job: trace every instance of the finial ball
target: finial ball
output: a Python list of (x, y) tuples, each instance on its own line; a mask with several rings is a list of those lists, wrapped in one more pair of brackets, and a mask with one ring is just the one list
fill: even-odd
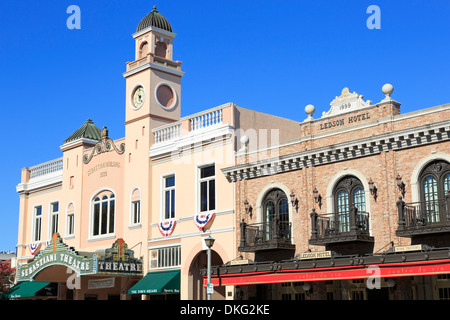
[(393, 92), (394, 89), (392, 85), (388, 83), (384, 85), (383, 84), (382, 91), (386, 96), (390, 96)]
[(315, 107), (312, 105), (310, 104), (305, 107), (305, 112), (308, 116), (312, 116), (313, 115), (315, 111)]

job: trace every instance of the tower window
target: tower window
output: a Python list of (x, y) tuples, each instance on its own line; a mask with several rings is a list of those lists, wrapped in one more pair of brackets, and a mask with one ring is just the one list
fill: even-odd
[(155, 51), (155, 55), (159, 57), (166, 58), (167, 46), (165, 43), (166, 42), (158, 41), (156, 45)]
[(142, 58), (147, 56), (149, 52), (148, 45), (148, 43), (144, 41), (141, 45), (139, 51), (139, 58)]

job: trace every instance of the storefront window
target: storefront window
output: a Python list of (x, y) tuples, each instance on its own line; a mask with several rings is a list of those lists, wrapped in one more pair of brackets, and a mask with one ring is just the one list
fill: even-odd
[(150, 250), (150, 268), (153, 269), (163, 268), (176, 267), (181, 265), (181, 246), (171, 246), (169, 247), (158, 248)]

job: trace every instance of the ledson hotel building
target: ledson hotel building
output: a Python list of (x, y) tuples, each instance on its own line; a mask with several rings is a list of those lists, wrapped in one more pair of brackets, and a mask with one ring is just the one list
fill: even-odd
[(73, 134), (61, 138), (61, 158), (24, 168), (17, 190), (20, 195), (16, 284), (6, 295), (9, 299), (105, 300), (110, 299), (163, 299), (206, 300), (207, 262), (205, 238), (213, 236), (211, 281), (214, 287), (212, 299), (245, 300), (259, 299), (285, 300), (450, 299), (450, 104), (401, 114), (401, 104), (395, 101), (391, 84), (381, 85), (379, 101), (375, 103), (348, 88), (338, 88), (339, 97), (330, 92), (330, 110), (319, 116), (314, 115), (315, 107), (305, 106), (305, 120), (300, 122), (265, 114), (228, 103), (186, 117), (180, 118), (181, 61), (174, 60), (174, 34), (168, 21), (154, 8), (139, 24), (135, 33), (135, 60), (126, 63), (125, 138), (110, 140), (107, 128), (90, 119), (73, 128)]

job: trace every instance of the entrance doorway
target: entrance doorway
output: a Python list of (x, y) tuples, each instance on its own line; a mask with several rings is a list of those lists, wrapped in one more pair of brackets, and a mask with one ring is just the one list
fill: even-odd
[[(207, 300), (206, 288), (203, 287), (203, 276), (201, 276), (200, 271), (207, 268), (207, 251), (200, 251), (194, 258), (191, 263), (189, 270), (189, 287), (188, 300)], [(214, 292), (212, 296), (213, 300), (225, 300), (225, 289), (224, 285), (219, 287), (214, 287)], [(223, 264), (221, 257), (213, 250), (211, 250), (211, 266), (218, 266)]]

